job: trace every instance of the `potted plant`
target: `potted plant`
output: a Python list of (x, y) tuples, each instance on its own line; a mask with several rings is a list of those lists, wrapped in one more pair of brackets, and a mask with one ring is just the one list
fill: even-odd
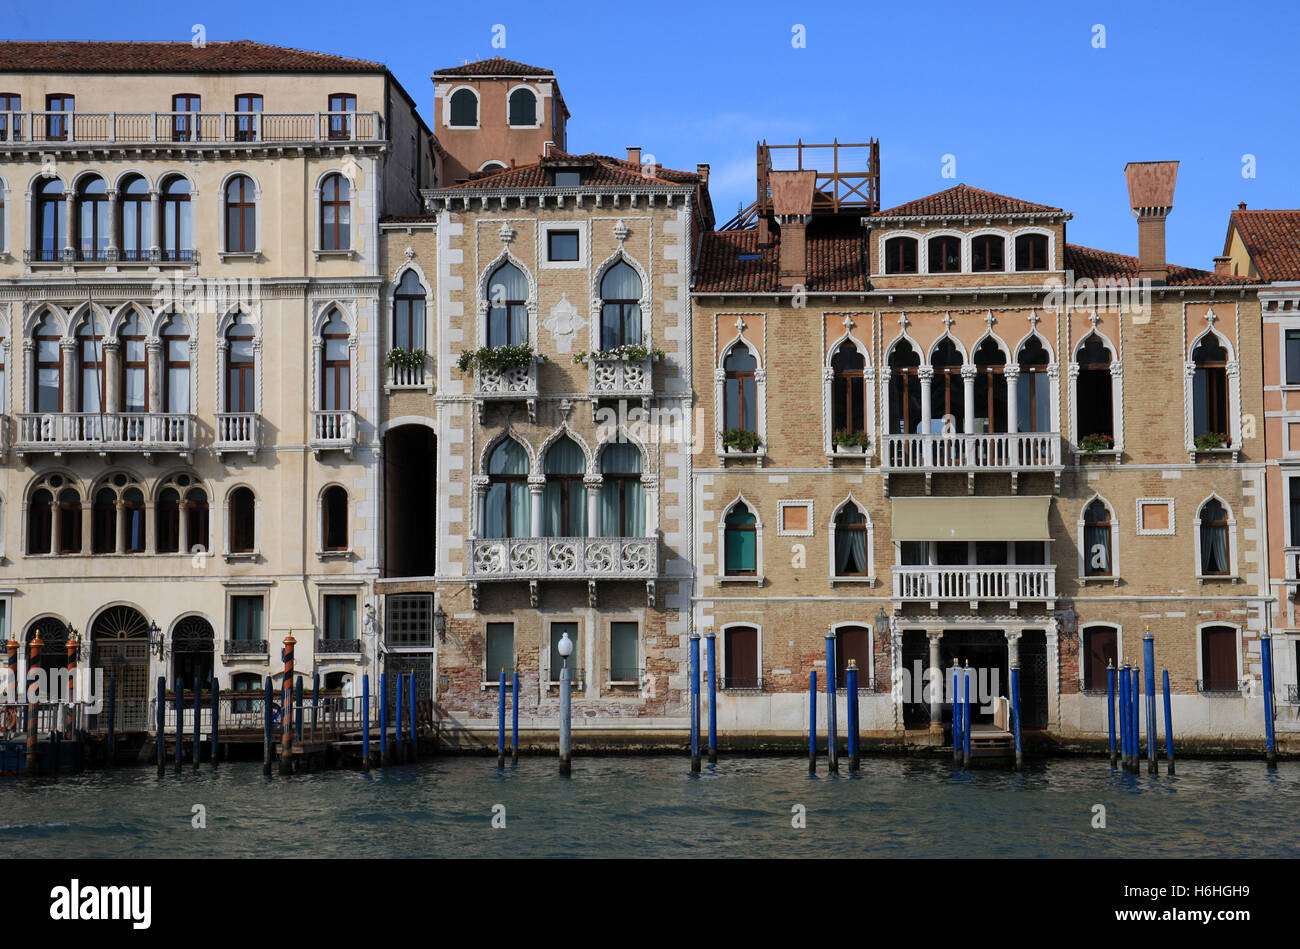
[(1093, 433), (1081, 437), (1078, 442), (1079, 451), (1086, 454), (1090, 454), (1113, 449), (1114, 445), (1114, 437), (1101, 433)]
[(423, 368), (426, 360), (426, 353), (424, 349), (418, 349), (409, 350), (400, 347), (390, 350), (386, 358), (387, 367), (400, 370), (415, 371)]
[(761, 437), (755, 432), (738, 428), (725, 430), (722, 436), (722, 443), (725, 451), (729, 453), (744, 453), (753, 454), (763, 443)]
[(870, 444), (870, 439), (865, 431), (838, 430), (832, 433), (832, 443), (836, 453), (842, 453), (861, 454), (866, 451)]
[(656, 347), (650, 347), (640, 344), (625, 344), (608, 350), (586, 351), (579, 351), (575, 353), (573, 359), (575, 363), (615, 361), (630, 362), (640, 362), (650, 359), (654, 361), (663, 361), (666, 357), (665, 351)]
[(1230, 439), (1227, 434), (1214, 432), (1207, 432), (1196, 435), (1194, 439), (1194, 444), (1197, 451), (1206, 451), (1224, 448), (1230, 446)]
[(545, 358), (534, 352), (532, 347), (526, 344), (494, 347), (485, 346), (475, 350), (462, 351), (458, 358), (458, 367), (463, 373), (475, 370), (499, 374), (528, 366), (532, 360)]

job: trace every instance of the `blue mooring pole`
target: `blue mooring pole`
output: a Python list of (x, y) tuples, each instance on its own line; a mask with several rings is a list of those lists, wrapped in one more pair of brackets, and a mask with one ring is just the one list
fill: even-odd
[(211, 763), (214, 769), (217, 765), (219, 756), (219, 701), (220, 690), (218, 678), (214, 674), (211, 684)]
[(715, 633), (710, 629), (705, 632), (708, 693), (708, 759), (710, 764), (717, 764), (717, 720), (716, 639)]
[(370, 768), (370, 724), (369, 719), (370, 697), (370, 684), (368, 672), (363, 674), (362, 691), (362, 736), (363, 770), (368, 772)]
[(394, 697), (395, 703), (394, 760), (401, 764), (405, 759), (405, 753), (403, 721), (404, 711), (404, 676), (401, 672), (396, 677)]
[(1132, 705), (1131, 727), (1132, 733), (1132, 747), (1131, 770), (1135, 773), (1140, 772), (1141, 749), (1141, 695), (1140, 688), (1142, 671), (1140, 665), (1134, 664), (1131, 679)]
[(1261, 634), (1261, 651), (1263, 682), (1266, 749), (1266, 761), (1269, 769), (1276, 768), (1276, 750), (1274, 728), (1274, 708), (1271, 634), (1266, 631)]
[(318, 672), (313, 672), (312, 682), (311, 728), (314, 739), (316, 735), (318, 727), (318, 717), (320, 697), (320, 677)]
[(859, 771), (859, 725), (857, 701), (858, 675), (855, 659), (849, 659), (846, 671), (846, 687), (848, 720), (846, 724), (848, 739), (849, 769), (850, 773)]
[(498, 727), (498, 768), (504, 768), (505, 742), (505, 713), (506, 691), (506, 678), (503, 666), (499, 674), (499, 690)]
[(1122, 664), (1119, 680), (1120, 694), (1119, 698), (1121, 722), (1121, 768), (1128, 772), (1129, 768), (1130, 746), (1131, 742), (1130, 721), (1131, 691), (1129, 687), (1131, 664), (1127, 661)]
[(175, 711), (175, 742), (174, 757), (175, 771), (180, 774), (182, 767), (184, 730), (183, 726), (184, 698), (183, 694), (184, 686), (184, 677), (177, 677), (175, 687), (174, 707)]
[(158, 775), (163, 775), (165, 768), (165, 697), (166, 681), (165, 676), (159, 676), (157, 680), (156, 718), (157, 760)]
[(272, 771), (272, 717), (273, 693), (272, 676), (265, 676), (263, 699), (264, 741), (264, 751), (263, 774), (269, 776)]
[(108, 680), (107, 695), (107, 710), (106, 767), (113, 768), (115, 761), (115, 679), (111, 678)]
[(195, 768), (199, 767), (201, 752), (201, 739), (200, 716), (202, 704), (201, 699), (201, 683), (199, 677), (196, 673), (194, 679), (194, 717), (192, 763)]
[(838, 756), (837, 699), (836, 694), (837, 686), (836, 641), (833, 633), (827, 633), (825, 637), (826, 649), (826, 678), (828, 745), (828, 772), (838, 772)]
[(1011, 662), (1011, 675), (1012, 709), (1014, 728), (1015, 756), (1015, 766), (1017, 771), (1023, 770), (1023, 760), (1020, 703), (1020, 669), (1018, 660)]
[[(408, 726), (410, 738), (410, 751), (412, 760), (418, 759), (418, 740), (416, 711), (417, 707), (417, 687), (415, 674), (413, 672), (408, 678), (408, 694), (409, 698), (408, 715)], [(517, 701), (518, 685), (518, 678), (516, 673), (515, 682), (515, 696)], [(515, 743), (517, 746), (517, 712), (516, 715), (516, 738)]]
[(1113, 660), (1108, 660), (1107, 674), (1108, 720), (1108, 726), (1110, 757), (1110, 763), (1113, 770), (1117, 762), (1116, 739), (1115, 680), (1115, 670)]
[(700, 634), (692, 631), (689, 643), (689, 660), (690, 682), (691, 772), (700, 772), (700, 752), (699, 743), (700, 721)]
[(1167, 773), (1171, 775), (1175, 773), (1175, 768), (1173, 738), (1171, 710), (1171, 700), (1169, 676), (1168, 671), (1163, 670), (1163, 689), (1165, 721), (1165, 732), (1167, 763)]
[(295, 712), (294, 727), (295, 744), (301, 745), (303, 741), (304, 712), (303, 703), (303, 678), (300, 674), (295, 680), (294, 697)]
[[(513, 672), (511, 698), (512, 720), (511, 745), (511, 757), (512, 763), (517, 763), (518, 757), (518, 727), (519, 676), (517, 672)], [(412, 677), (411, 699), (412, 703), (412, 728), (414, 724), (414, 677)], [(413, 745), (414, 743), (414, 729), (413, 731)]]
[(379, 717), (380, 743), (380, 759), (382, 765), (388, 765), (390, 761), (387, 738), (387, 702), (388, 690), (387, 686), (388, 674), (382, 672), (380, 676)]
[(814, 669), (810, 673), (809, 698), (809, 775), (816, 774), (816, 748), (817, 716), (817, 690), (816, 673)]
[(1144, 635), (1143, 643), (1144, 649), (1147, 737), (1148, 774), (1158, 774), (1155, 694), (1154, 637), (1147, 631)]
[(960, 765), (962, 748), (961, 707), (959, 678), (960, 673), (958, 660), (954, 657), (952, 671), (952, 699), (951, 703), (952, 711), (953, 757), (955, 764)]
[(963, 725), (963, 768), (969, 768), (971, 757), (971, 724), (972, 714), (970, 698), (971, 670), (968, 659), (964, 671)]

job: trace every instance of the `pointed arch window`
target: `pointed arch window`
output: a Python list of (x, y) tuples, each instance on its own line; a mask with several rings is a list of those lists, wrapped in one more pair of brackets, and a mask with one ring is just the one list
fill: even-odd
[(1193, 436), (1216, 434), (1222, 436), (1224, 445), (1231, 444), (1227, 367), (1228, 353), (1220, 340), (1212, 333), (1206, 333), (1192, 352), (1193, 372)]
[(349, 329), (338, 309), (334, 307), (322, 329), (321, 406), (323, 410), (346, 410), (350, 408), (350, 364)]
[(1094, 499), (1086, 508), (1084, 514), (1084, 576), (1112, 577), (1113, 551), (1112, 546), (1113, 538), (1110, 511), (1101, 499)]
[(757, 431), (757, 397), (756, 378), (757, 360), (748, 347), (738, 342), (729, 351), (724, 360), (724, 430), (741, 429), (747, 431)]
[(582, 449), (567, 435), (552, 444), (547, 450), (544, 463), (545, 481), (542, 502), (543, 535), (551, 537), (581, 537), (587, 534), (587, 510), (584, 478), (586, 459)]
[(58, 494), (58, 553), (63, 554), (81, 553), (82, 545), (82, 500), (77, 490), (71, 487), (65, 487)]
[(976, 350), (974, 357), (977, 372), (975, 378), (975, 409), (976, 433), (1004, 433), (1007, 429), (1007, 390), (1005, 374), (1006, 355), (994, 339), (986, 337)]
[(1020, 348), (1018, 355), (1019, 375), (1017, 381), (1017, 417), (1018, 427), (1021, 432), (1051, 432), (1050, 403), (1050, 378), (1047, 370), (1049, 361), (1048, 353), (1037, 336), (1030, 336)]
[(162, 329), (163, 367), (163, 401), (165, 411), (169, 413), (187, 414), (190, 410), (191, 371), (189, 331), (183, 316), (173, 313), (165, 322)]
[(184, 509), (187, 550), (193, 552), (197, 547), (204, 551), (209, 550), (209, 506), (207, 494), (202, 488), (195, 486), (189, 488), (186, 492), (183, 504)]
[(1113, 381), (1111, 370), (1112, 353), (1097, 334), (1093, 333), (1087, 337), (1076, 356), (1078, 371), (1075, 394), (1077, 417), (1077, 433), (1080, 438), (1095, 434), (1106, 436), (1113, 440), (1115, 436)]
[(494, 347), (522, 345), (528, 343), (528, 313), (527, 309), (528, 283), (524, 273), (507, 261), (494, 271), (488, 282), (489, 300), (490, 305), (487, 338), (487, 346)]
[(425, 309), (426, 297), (415, 271), (408, 269), (403, 275), (394, 294), (393, 337), (393, 347), (410, 352), (425, 349)]
[(604, 448), (601, 458), (602, 484), (600, 490), (600, 535), (606, 537), (645, 537), (645, 494), (641, 478), (643, 462), (640, 450), (633, 443), (613, 443)]
[(934, 373), (931, 385), (931, 411), (930, 430), (948, 433), (960, 432), (964, 416), (964, 384), (961, 372), (964, 358), (955, 343), (950, 337), (945, 337), (936, 346), (931, 358)]
[(142, 176), (131, 176), (121, 190), (121, 214), (119, 226), (119, 242), (121, 259), (128, 261), (148, 261), (152, 238), (152, 201), (148, 182)]
[(53, 413), (62, 411), (63, 375), (63, 365), (61, 355), (61, 334), (52, 313), (47, 310), (36, 325), (34, 333), (36, 369), (34, 381), (33, 405), (37, 413)]
[(527, 482), (529, 460), (522, 447), (512, 439), (506, 439), (492, 451), (488, 461), (488, 488), (485, 498), (483, 537), (490, 538), (526, 537), (530, 530), (530, 496)]
[(86, 261), (102, 261), (107, 259), (110, 217), (106, 182), (102, 177), (94, 176), (82, 180), (77, 191), (76, 243), (78, 260)]
[(116, 527), (118, 494), (111, 488), (106, 486), (99, 489), (96, 493), (92, 509), (92, 552), (98, 554), (113, 553), (116, 549)]
[(845, 340), (835, 351), (831, 360), (832, 379), (831, 386), (831, 401), (832, 430), (836, 432), (864, 433), (866, 429), (866, 416), (865, 357), (851, 341)]
[(1204, 503), (1199, 512), (1200, 574), (1204, 576), (1227, 576), (1231, 574), (1231, 543), (1228, 512), (1222, 503), (1216, 499), (1212, 498)]
[(724, 573), (728, 576), (754, 576), (757, 572), (757, 528), (755, 515), (744, 502), (737, 502), (728, 512), (725, 519), (724, 536)]
[(606, 272), (601, 281), (602, 314), (601, 335), (601, 349), (607, 350), (626, 345), (638, 345), (642, 343), (641, 308), (642, 283), (639, 274), (625, 261), (619, 261)]
[(133, 309), (128, 319), (124, 321), (118, 332), (120, 359), (121, 411), (128, 413), (143, 413), (147, 411), (148, 363), (146, 348), (146, 328), (138, 312)]
[(99, 413), (105, 411), (105, 385), (104, 338), (95, 325), (96, 319), (92, 311), (86, 318), (78, 330), (76, 351), (78, 364), (77, 411), (84, 413)]
[(56, 261), (60, 259), (64, 243), (64, 210), (63, 203), (66, 198), (63, 182), (57, 178), (45, 179), (37, 188), (36, 193), (34, 249), (39, 261)]
[(861, 509), (851, 501), (844, 505), (836, 515), (834, 547), (835, 563), (835, 575), (839, 577), (866, 577), (870, 575), (870, 566), (867, 518)]
[(241, 314), (232, 323), (225, 334), (227, 343), (226, 360), (226, 411), (234, 413), (256, 412), (255, 385), (255, 331), (247, 317)]
[(889, 360), (890, 371), (889, 394), (889, 418), (894, 434), (909, 434), (921, 430), (921, 382), (919, 376), (920, 356), (907, 340), (900, 340), (892, 349)]
[(156, 505), (156, 549), (158, 553), (177, 553), (180, 549), (181, 497), (178, 488), (169, 485), (159, 493)]
[(323, 250), (347, 250), (351, 248), (350, 229), (351, 218), (350, 216), (351, 204), (350, 184), (342, 174), (335, 173), (327, 176), (323, 181), (321, 193), (321, 246)]

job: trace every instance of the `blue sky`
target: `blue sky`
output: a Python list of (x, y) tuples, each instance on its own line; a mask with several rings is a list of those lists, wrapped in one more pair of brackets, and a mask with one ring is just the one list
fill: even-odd
[[(1300, 31), (1300, 7), (1290, 3), (1089, 3), (877, 4), (864, 2), (612, 3), (284, 3), (231, 0), (217, 4), (135, 0), (129, 5), (63, 0), (52, 17), (49, 4), (10, 0), (5, 39), (189, 40), (193, 23), (204, 23), (209, 40), (247, 39), (384, 61), (411, 93), (432, 125), (431, 71), (496, 54), (555, 70), (571, 112), (570, 148), (619, 154), (631, 143), (670, 167), (693, 169), (701, 161), (712, 164), (714, 205), (720, 223), (753, 199), (754, 143), (880, 139), (882, 150), (882, 198), (888, 207), (960, 182), (1071, 210), (1070, 241), (1119, 252), (1136, 253), (1136, 227), (1128, 207), (1122, 167), (1129, 160), (1181, 160), (1175, 205), (1169, 224), (1169, 260), (1206, 269), (1221, 249), (1229, 211), (1244, 199), (1251, 207), (1300, 207), (1300, 95), (1290, 46)], [(505, 50), (491, 47), (495, 24), (505, 25)], [(791, 46), (794, 25), (806, 28), (806, 48)], [(942, 178), (944, 155), (955, 156), (955, 178)], [(1254, 155), (1255, 178), (1242, 177), (1245, 155)], [(1105, 29), (1105, 48), (1094, 46), (1097, 24)]]

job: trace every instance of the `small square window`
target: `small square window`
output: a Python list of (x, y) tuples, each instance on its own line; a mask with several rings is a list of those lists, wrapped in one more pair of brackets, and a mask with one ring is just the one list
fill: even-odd
[(566, 231), (549, 231), (547, 235), (548, 261), (579, 261), (579, 232), (575, 230)]
[(580, 171), (562, 171), (558, 170), (553, 173), (554, 177), (554, 186), (559, 187), (579, 187), (582, 183), (582, 175)]

